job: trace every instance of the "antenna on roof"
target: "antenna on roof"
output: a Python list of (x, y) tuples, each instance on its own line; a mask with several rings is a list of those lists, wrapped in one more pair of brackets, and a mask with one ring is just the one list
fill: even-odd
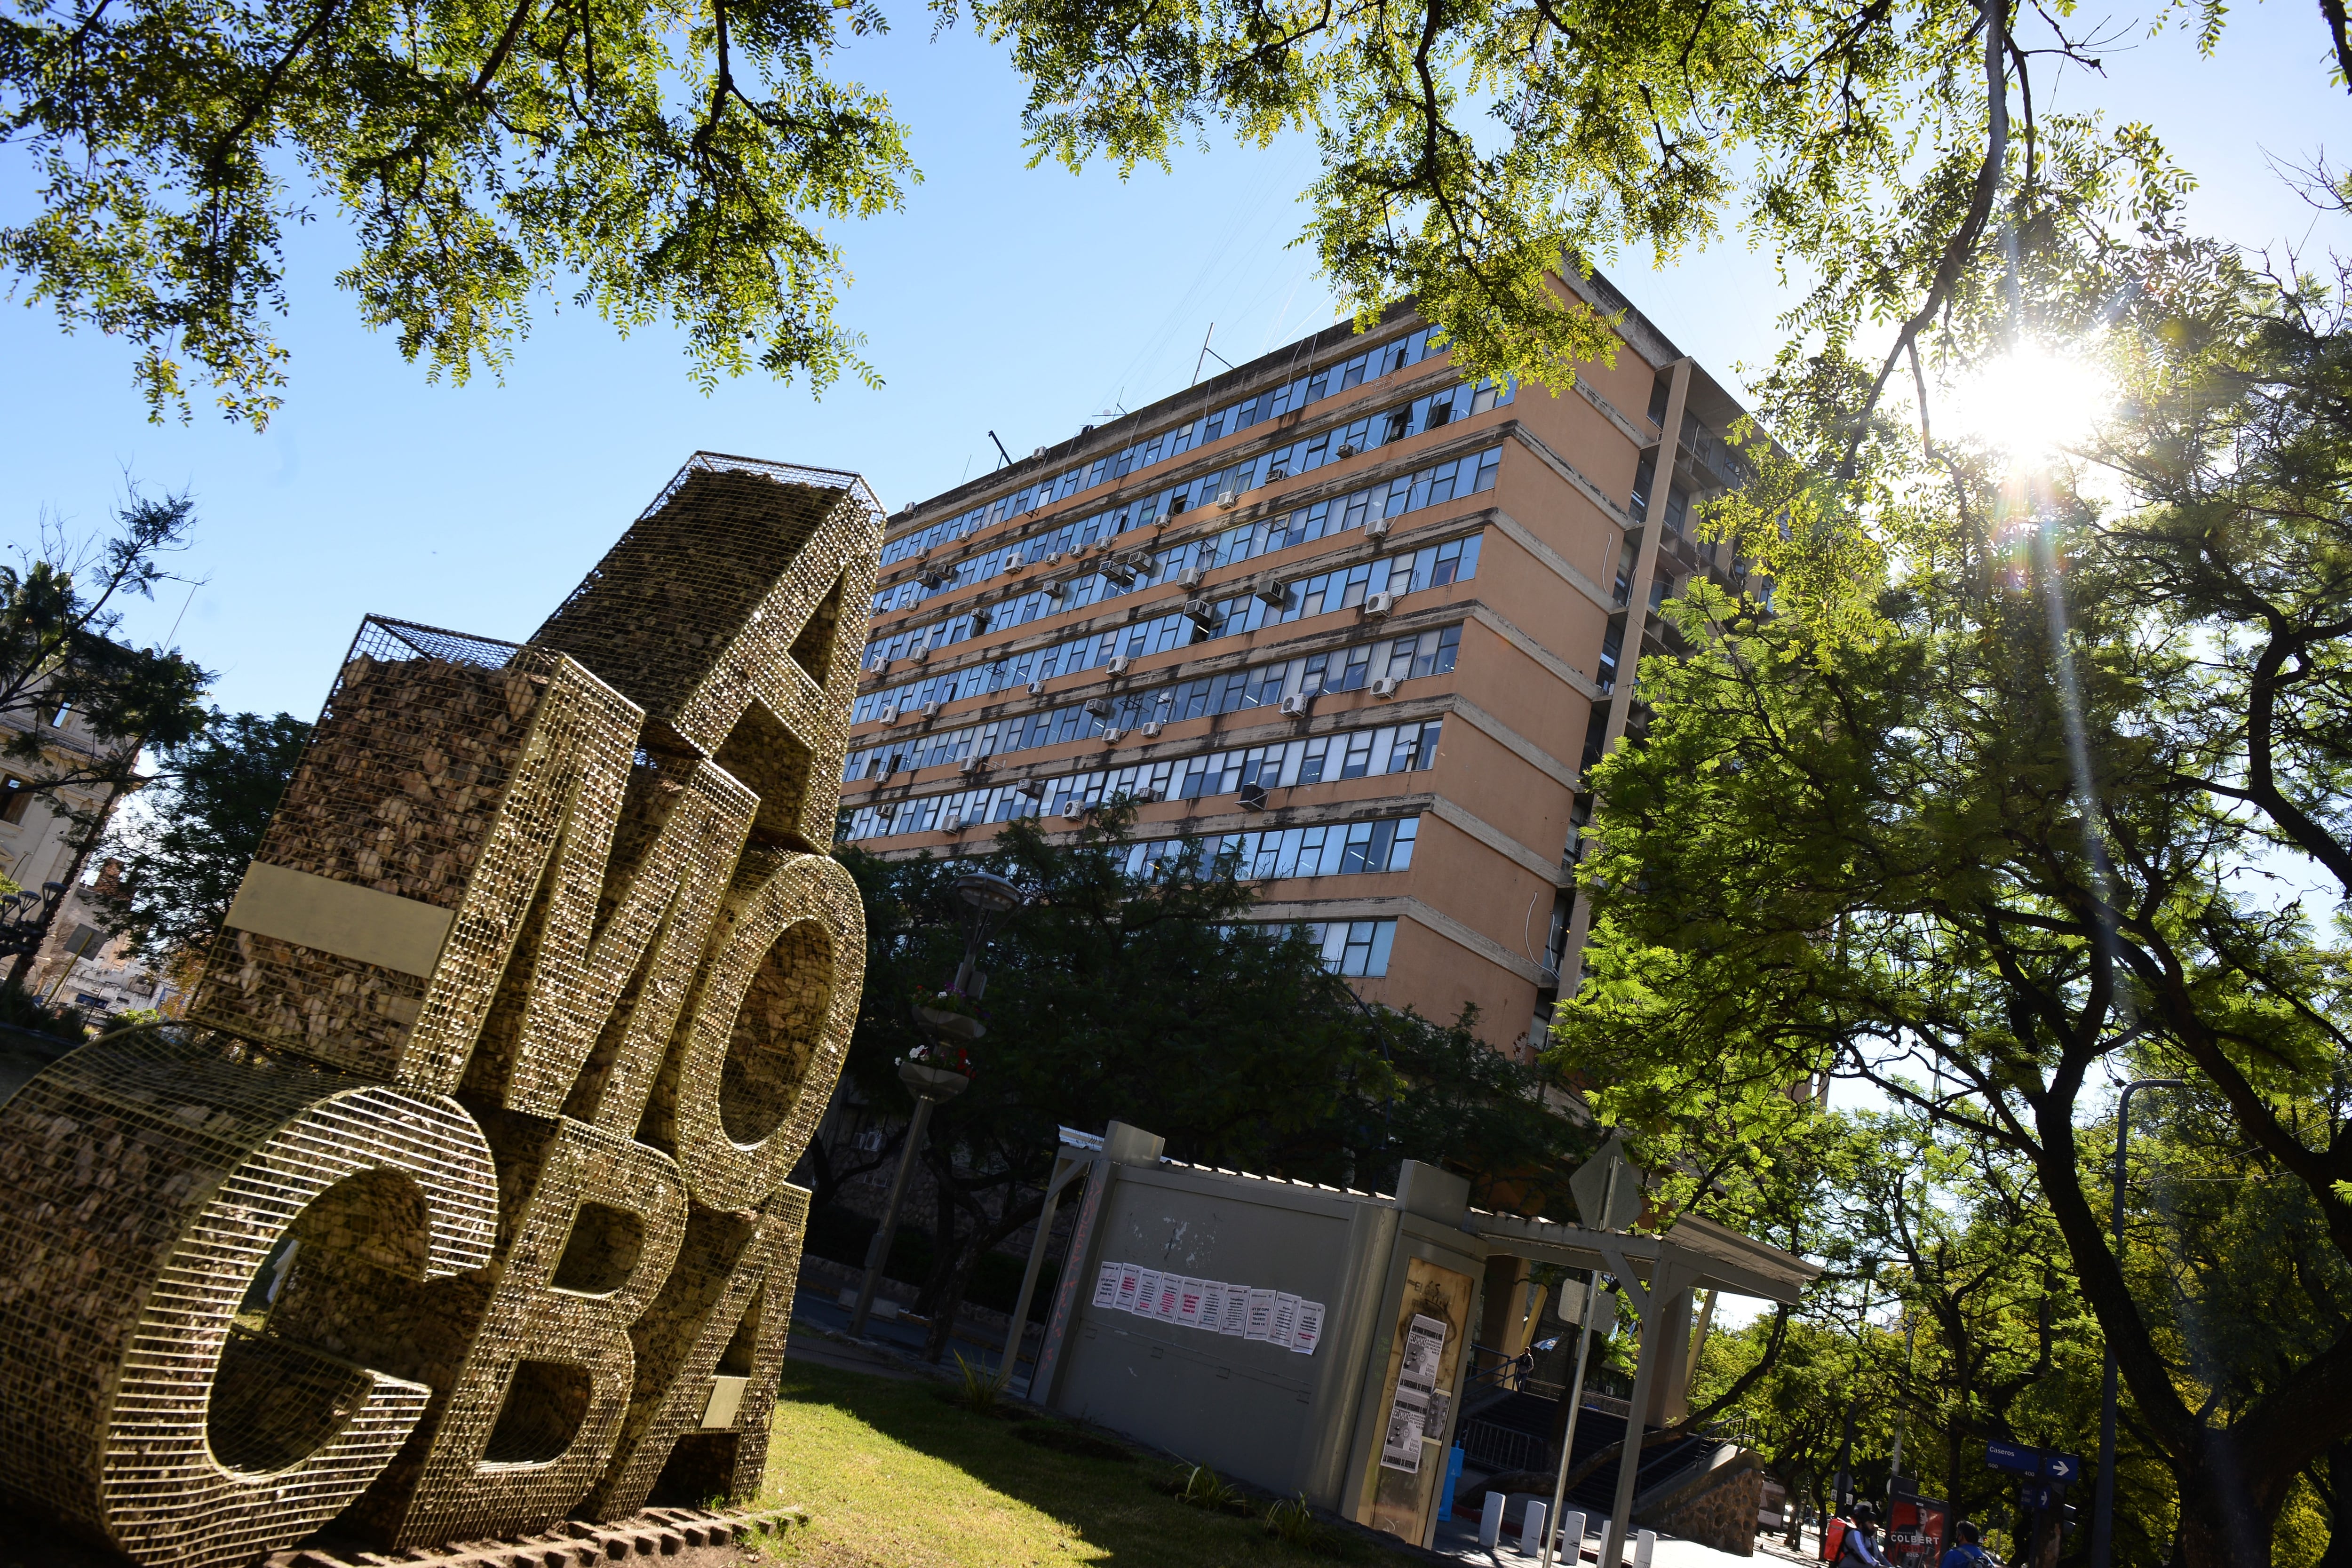
[(1195, 374), (1188, 385), (1196, 384), (1206, 358), (1216, 357), (1223, 366), (1229, 370), (1235, 368), (1229, 361), (1210, 347), (1210, 341), (1213, 336), (1214, 322), (1211, 321), (1204, 338), (1200, 355), (1196, 359)]
[(992, 429), (987, 432), (999, 451), (1002, 461), (999, 467), (1011, 466), (1013, 461), (1001, 440)]

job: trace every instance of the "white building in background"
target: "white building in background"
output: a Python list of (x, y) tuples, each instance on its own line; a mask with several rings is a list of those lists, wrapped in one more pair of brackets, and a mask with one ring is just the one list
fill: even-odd
[(102, 863), (95, 879), (69, 889), (28, 979), (32, 994), (52, 1005), (75, 1007), (97, 1019), (122, 1012), (163, 1007), (179, 996), (179, 988), (144, 959), (130, 955), (125, 938), (106, 936), (96, 899), (120, 874), (120, 862), (110, 859)]
[[(101, 755), (101, 742), (79, 713), (62, 709), (46, 713), (33, 727), (43, 753), (38, 761), (0, 756), (0, 871), (24, 889), (37, 893), (74, 877), (77, 845), (74, 814), (110, 810), (115, 792), (101, 784), (66, 787), (51, 795), (36, 794), (38, 780), (86, 766)], [(95, 899), (98, 879), (68, 887), (26, 981), (32, 994), (58, 1005), (78, 1007), (94, 1016), (158, 1006), (172, 994), (169, 984), (143, 963), (125, 956), (123, 940), (105, 938)], [(23, 720), (0, 716), (0, 736), (25, 733)], [(120, 870), (111, 862), (99, 870), (99, 879)]]

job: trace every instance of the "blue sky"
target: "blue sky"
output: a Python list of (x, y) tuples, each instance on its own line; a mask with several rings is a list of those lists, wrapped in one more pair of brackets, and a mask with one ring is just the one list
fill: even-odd
[[(0, 310), (2, 539), (27, 543), (44, 514), (86, 529), (103, 524), (128, 476), (152, 489), (190, 489), (199, 504), (200, 541), (184, 563), (206, 584), (138, 608), (126, 630), (140, 641), (166, 636), (220, 675), (215, 699), (226, 707), (312, 714), (361, 615), (373, 611), (496, 637), (526, 636), (691, 451), (707, 448), (862, 470), (893, 510), (992, 467), (991, 427), (1016, 455), (1066, 436), (1118, 402), (1135, 407), (1185, 385), (1211, 321), (1218, 349), (1237, 362), (1331, 321), (1338, 313), (1296, 237), (1313, 152), (1304, 140), (1185, 156), (1171, 174), (1027, 169), (1017, 134), (1017, 86), (999, 58), (967, 35), (932, 40), (919, 14), (887, 39), (859, 42), (842, 68), (891, 94), (926, 175), (901, 215), (843, 230), (856, 279), (845, 306), (887, 386), (838, 385), (815, 402), (804, 389), (746, 378), (701, 395), (667, 331), (619, 339), (594, 315), (545, 304), (506, 382), (431, 385), (386, 337), (364, 332), (331, 281), (347, 252), (332, 223), (302, 231), (290, 256), (292, 382), (285, 409), (263, 436), (201, 416), (192, 426), (147, 424), (121, 346), (92, 332), (66, 338), (44, 310)], [(2178, 30), (2148, 42), (2139, 21), (2118, 18), (2105, 81), (2078, 72), (2061, 85), (2057, 107), (2147, 119), (2202, 182), (2189, 210), (2200, 227), (2249, 243), (2307, 239), (2314, 216), (2268, 174), (2263, 153), (2306, 159), (2343, 124), (2348, 100), (2326, 86), (2316, 6), (2272, 1), (2234, 10), (2216, 59), (2200, 61)], [(1721, 374), (1769, 359), (1778, 289), (1769, 265), (1735, 243), (1654, 272), (1644, 257), (1616, 260), (1612, 275), (1669, 335)], [(21, 212), (32, 182), (18, 163), (0, 205)]]

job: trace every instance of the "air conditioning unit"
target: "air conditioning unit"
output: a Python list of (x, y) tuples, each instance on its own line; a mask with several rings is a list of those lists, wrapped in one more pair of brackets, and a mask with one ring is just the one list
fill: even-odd
[(1384, 699), (1394, 698), (1402, 682), (1399, 678), (1384, 678), (1372, 682), (1370, 689), (1374, 698)]
[(1204, 568), (1196, 565), (1183, 570), (1178, 576), (1179, 585), (1189, 590), (1199, 586), (1204, 579), (1206, 573)]
[(1103, 563), (1099, 570), (1105, 578), (1118, 586), (1124, 587), (1132, 585), (1137, 576), (1136, 570), (1122, 560), (1111, 559)]
[(1151, 786), (1145, 786), (1134, 792), (1131, 797), (1138, 804), (1151, 804), (1159, 802), (1162, 797), (1160, 790)]
[(1060, 581), (1052, 581), (1041, 584), (1042, 591), (1050, 598), (1058, 599), (1063, 598), (1067, 592), (1066, 584)]
[(1242, 810), (1253, 812), (1265, 810), (1267, 804), (1267, 792), (1263, 784), (1253, 782), (1242, 786), (1238, 794), (1238, 805)]
[(1391, 531), (1390, 521), (1384, 517), (1369, 518), (1362, 526), (1367, 538), (1376, 542), (1385, 539)]
[(950, 580), (948, 574), (935, 567), (926, 567), (918, 574), (918, 580), (926, 589), (936, 590), (945, 585)]
[(974, 776), (986, 773), (991, 765), (988, 758), (984, 755), (977, 755), (966, 759), (959, 764), (959, 773), (965, 776)]
[(1083, 820), (1087, 813), (1087, 807), (1082, 802), (1074, 799), (1065, 804), (1061, 809), (1060, 816), (1063, 820), (1075, 822)]
[(1260, 586), (1255, 591), (1256, 598), (1279, 608), (1287, 603), (1288, 584), (1281, 582), (1270, 582)]
[(1182, 612), (1198, 626), (1205, 627), (1214, 626), (1219, 618), (1214, 603), (1204, 597), (1194, 597), (1187, 600)]
[(1097, 718), (1108, 719), (1112, 711), (1112, 706), (1107, 699), (1097, 697), (1087, 700), (1084, 705), (1084, 710), (1090, 716)]
[(1391, 613), (1394, 607), (1396, 595), (1390, 592), (1380, 592), (1369, 595), (1360, 607), (1360, 614), (1366, 618), (1383, 617)]
[(1102, 739), (1106, 744), (1117, 744), (1124, 736), (1124, 731), (1117, 727), (1109, 727), (1103, 731)]
[(1223, 510), (1232, 510), (1237, 505), (1238, 492), (1229, 487), (1218, 490), (1214, 499), (1216, 506)]
[(927, 721), (935, 719), (942, 710), (943, 704), (936, 700), (923, 704), (921, 710), (922, 717)]
[(1041, 564), (1047, 566), (1058, 565), (1062, 558), (1060, 552), (1047, 552), (1042, 559)]
[(899, 717), (899, 710), (896, 704), (885, 704), (877, 711), (876, 717), (880, 723), (887, 725), (895, 724)]
[(1025, 553), (1018, 549), (1008, 552), (1003, 563), (1003, 570), (1009, 573), (1021, 571), (1026, 565)]
[(938, 825), (938, 831), (951, 833), (960, 831), (962, 826), (962, 818), (955, 814), (948, 814), (941, 816)]
[(1133, 659), (1127, 655), (1118, 655), (1112, 657), (1106, 664), (1107, 672), (1113, 677), (1122, 676), (1132, 667)]
[(1336, 450), (1336, 458), (1340, 460), (1351, 458), (1358, 455), (1358, 449), (1352, 443), (1341, 443)]
[(1156, 739), (1164, 731), (1164, 724), (1158, 721), (1149, 721), (1142, 725), (1140, 731), (1145, 739)]
[(1046, 792), (1044, 781), (1035, 779), (1023, 780), (1017, 786), (1018, 793), (1027, 798), (1034, 800), (1043, 799)]
[(1289, 475), (1286, 466), (1277, 465), (1271, 468), (1266, 476), (1267, 483), (1286, 479)]
[(1311, 713), (1316, 693), (1310, 692), (1302, 692), (1281, 698), (1278, 710), (1281, 715), (1289, 718), (1306, 718)]
[(867, 674), (877, 674), (886, 669), (889, 662), (887, 656), (877, 654), (870, 658), (865, 668)]
[(926, 645), (917, 647), (911, 650), (908, 657), (914, 661), (919, 664), (927, 661), (929, 656), (930, 648)]
[(1043, 678), (1029, 680), (1026, 688), (1028, 694), (1034, 697), (1044, 694), (1045, 683)]

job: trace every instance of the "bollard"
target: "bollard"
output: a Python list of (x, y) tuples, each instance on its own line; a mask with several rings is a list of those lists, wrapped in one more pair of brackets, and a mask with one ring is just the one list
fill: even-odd
[(1563, 1561), (1572, 1568), (1579, 1563), (1585, 1529), (1586, 1515), (1581, 1510), (1570, 1510), (1563, 1515), (1561, 1553)]
[(1650, 1568), (1656, 1542), (1656, 1533), (1648, 1530), (1642, 1530), (1637, 1532), (1633, 1561), (1635, 1568)]
[(1496, 1548), (1499, 1540), (1507, 1498), (1503, 1491), (1489, 1491), (1485, 1496), (1479, 1529), (1478, 1542), (1481, 1549), (1490, 1551)]
[(1543, 1547), (1548, 1504), (1539, 1500), (1530, 1498), (1528, 1502), (1523, 1516), (1518, 1546), (1522, 1552), (1532, 1555), (1539, 1554)]

